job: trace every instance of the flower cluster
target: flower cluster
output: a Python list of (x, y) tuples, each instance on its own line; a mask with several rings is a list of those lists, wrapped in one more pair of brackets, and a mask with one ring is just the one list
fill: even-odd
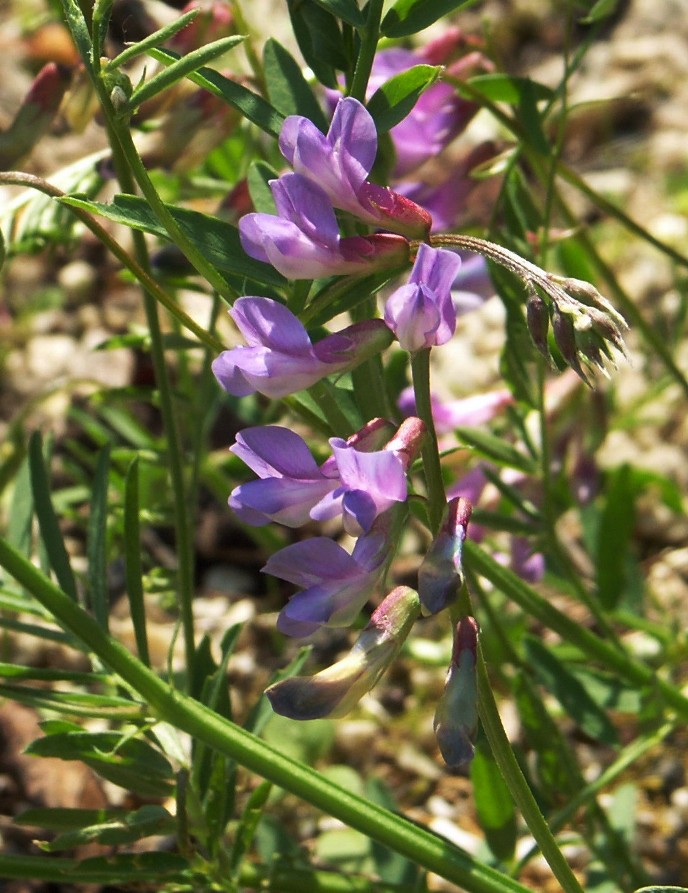
[(272, 398), (280, 398), (309, 387), (328, 375), (347, 371), (388, 346), (392, 339), (391, 332), (381, 320), (370, 320), (352, 325), (313, 344), (304, 326), (288, 308), (273, 299), (261, 297), (245, 297), (236, 301), (230, 314), (248, 344), (223, 352), (213, 363), (213, 372), (224, 389), (235, 396), (245, 396), (256, 391)]
[(418, 418), (407, 419), (390, 439), (390, 425), (377, 419), (347, 440), (331, 438), (332, 457), (318, 467), (305, 442), (294, 431), (274, 425), (241, 431), (232, 449), (259, 477), (234, 489), (228, 503), (245, 523), (259, 525), (274, 521), (296, 528), (311, 519), (320, 521), (341, 517), (345, 532), (358, 538), (351, 554), (328, 537), (315, 537), (286, 547), (271, 556), (263, 570), (304, 589), (292, 598), (280, 615), (278, 626), (285, 634), (307, 636), (323, 625), (349, 626), (383, 575), (393, 554), (394, 530), (405, 513), (395, 512), (407, 499), (407, 469), (419, 451), (425, 428)]
[[(349, 96), (338, 103), (327, 135), (323, 135), (310, 120), (301, 116), (290, 116), (284, 122), (279, 143), (283, 155), (292, 166), (294, 171), (269, 182), (278, 215), (252, 213), (242, 218), (239, 225), (242, 246), (251, 257), (270, 263), (289, 279), (307, 279), (403, 266), (408, 257), (408, 243), (404, 237), (426, 238), (432, 219), (423, 208), (400, 194), (367, 180), (377, 153), (377, 134), (373, 119), (361, 103)], [(334, 208), (350, 213), (361, 222), (389, 231), (365, 236), (341, 237)]]
[[(532, 291), (537, 288), (551, 299), (555, 338), (562, 354), (575, 368), (585, 333), (589, 356), (603, 353), (606, 340), (616, 346), (619, 320), (599, 296), (568, 280), (561, 283), (502, 248), (472, 237), (429, 237), (435, 222), (426, 209), (402, 194), (369, 181), (378, 148), (375, 122), (361, 102), (349, 97), (338, 100), (326, 135), (304, 116), (287, 117), (278, 144), (292, 170), (269, 182), (277, 214), (247, 213), (238, 220), (241, 243), (248, 256), (272, 265), (289, 280), (312, 280), (333, 276), (362, 277), (380, 269), (395, 273), (414, 259), (407, 281), (387, 294), (382, 314), (315, 338), (291, 309), (273, 297), (244, 296), (229, 311), (245, 343), (224, 352), (213, 362), (214, 375), (228, 392), (238, 398), (256, 392), (275, 400), (314, 386), (323, 378), (341, 376), (382, 353), (394, 340), (414, 358), (413, 371), (428, 359), (420, 354), (447, 343), (455, 333), (457, 314), (480, 305), (492, 291), (483, 257), (468, 256), (462, 271), (461, 247), (480, 253), (518, 274)], [(242, 523), (258, 526), (274, 522), (296, 529), (311, 522), (339, 521), (342, 532), (355, 540), (350, 549), (326, 535), (298, 540), (271, 555), (262, 570), (298, 587), (278, 616), (278, 628), (287, 635), (305, 637), (323, 628), (352, 625), (367, 601), (382, 589), (409, 514), (409, 478), (415, 458), (435, 439), (426, 435), (434, 420), (416, 418), (415, 405), (399, 427), (377, 417), (348, 438), (330, 437), (331, 456), (319, 464), (303, 438), (288, 427), (268, 425), (241, 430), (231, 450), (256, 476), (233, 489), (228, 502)], [(479, 479), (458, 481), (446, 495), (438, 468), (434, 480), (427, 474), (427, 498), (433, 537), (418, 570), (417, 591), (401, 585), (384, 597), (348, 655), (313, 677), (293, 677), (271, 686), (267, 693), (275, 711), (300, 720), (344, 714), (371, 688), (396, 654), (418, 616), (434, 615), (451, 605), (459, 616), (445, 691), (434, 719), (440, 750), (448, 765), (459, 765), (471, 759), (477, 719), (475, 676), (479, 626), (468, 614), (462, 567), (463, 548), (474, 501), (480, 497), (488, 478), (477, 468)], [(431, 87), (405, 122), (395, 128), (397, 174), (407, 173), (444, 148), (476, 110), (446, 84)], [(430, 408), (440, 433), (466, 423), (480, 424), (513, 399), (510, 393), (501, 391), (446, 408), (434, 399)], [(542, 573), (541, 556), (530, 554), (527, 542), (513, 541), (511, 564), (532, 579)], [(543, 349), (547, 329), (531, 296), (528, 321), (537, 344)], [(381, 64), (380, 77), (408, 66), (407, 51), (395, 50)], [(567, 341), (560, 317), (565, 314), (575, 332)], [(341, 214), (353, 217), (341, 233)], [(320, 285), (329, 298), (332, 282)], [(324, 402), (321, 389), (310, 394)]]

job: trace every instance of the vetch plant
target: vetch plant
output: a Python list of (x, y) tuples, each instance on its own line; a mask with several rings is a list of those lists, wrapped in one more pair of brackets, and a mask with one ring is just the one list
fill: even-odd
[[(638, 317), (614, 280), (611, 292), (625, 315), (584, 279), (598, 254), (574, 228), (556, 178), (569, 175), (549, 137), (567, 114), (567, 80), (556, 90), (499, 72), (481, 40), (465, 39), (444, 16), (464, 4), (401, 0), (393, 3), (311, 0), (287, 5), (300, 58), (270, 38), (261, 49), (237, 2), (193, 10), (122, 48), (109, 30), (112, 2), (98, 0), (87, 13), (75, 0), (61, 0), (62, 16), (78, 49), (109, 149), (81, 162), (60, 185), (20, 172), (0, 173), (0, 182), (37, 190), (55, 213), (74, 215), (140, 285), (145, 330), (115, 334), (103, 348), (130, 347), (150, 358), (154, 382), (101, 390), (88, 409), (72, 406), (69, 419), (83, 434), (44, 444), (37, 436), (0, 469), (10, 486), (8, 535), (0, 540), (0, 623), (88, 656), (93, 672), (0, 664), (1, 693), (43, 712), (42, 732), (29, 753), (81, 761), (128, 792), (127, 806), (94, 811), (36, 808), (20, 819), (54, 836), (43, 845), (55, 851), (92, 842), (105, 848), (93, 859), (0, 856), (0, 876), (111, 884), (153, 882), (164, 890), (337, 889), (345, 882), (367, 892), (418, 889), (429, 872), (470, 893), (525, 893), (536, 888), (515, 855), (519, 834), (543, 857), (564, 893), (581, 893), (584, 873), (632, 892), (648, 878), (597, 796), (688, 716), (679, 677), (627, 647), (627, 630), (654, 636), (666, 661), (673, 646), (620, 583), (631, 562), (633, 500), (648, 482), (622, 470), (582, 505), (568, 476), (566, 451), (584, 396), (550, 409), (546, 386), (549, 373), (570, 367), (586, 384), (624, 353), (625, 316)], [(316, 769), (304, 721), (365, 714), (390, 669), (423, 660), (433, 680), (424, 691), (405, 691), (402, 709), (370, 711), (391, 751), (423, 724), (437, 736), (432, 759), (473, 779), (475, 811), (487, 845), (474, 857), (423, 825), (331, 781)], [(233, 653), (243, 646), (239, 624), (212, 641), (198, 632), (203, 507), (228, 499), (233, 553), (244, 546), (278, 615), (268, 651), (251, 658), (265, 696), (236, 698)], [(371, 857), (363, 865), (343, 860), (336, 873), (316, 866), (299, 850), (300, 839), (273, 834), (282, 808), (275, 785), (365, 836)], [(465, 394), (457, 319), (496, 294), (506, 308), (506, 339), (497, 380), (487, 392)], [(61, 70), (50, 68), (0, 139), (7, 167), (31, 148), (54, 115), (65, 84)], [(183, 659), (155, 657), (150, 630), (150, 604), (161, 592), (175, 608)], [(110, 609), (116, 570), (123, 577), (137, 657), (114, 637)], [(589, 779), (552, 703), (581, 738), (613, 753), (599, 779)], [(45, 208), (32, 216), (30, 200), (7, 229), (9, 254), (26, 250), (16, 221), (44, 236)], [(460, 144), (471, 119), (492, 114), (505, 144)], [(504, 730), (493, 691), (510, 700), (521, 718), (518, 758)], [(466, 197), (490, 180), (490, 215), (463, 226)], [(631, 744), (619, 735), (610, 705), (642, 715)], [(559, 833), (574, 814), (586, 815), (575, 840), (585, 859), (562, 848)], [(83, 537), (82, 575), (60, 528), (59, 511)], [(292, 757), (269, 733), (288, 721), (304, 758)], [(199, 157), (179, 129), (204, 138), (210, 108), (220, 124)], [(570, 251), (548, 244), (554, 211), (569, 225)], [(314, 644), (321, 665), (306, 675), (307, 650), (297, 653), (277, 633)], [(558, 522), (577, 517), (584, 531), (573, 554)], [(53, 457), (71, 486), (51, 493)], [(684, 377), (659, 345), (666, 370), (688, 392)], [(150, 254), (151, 238), (166, 240), (165, 263)], [(424, 48), (417, 34), (434, 23), (440, 36)], [(241, 43), (251, 75), (231, 67)], [(452, 359), (439, 390), (436, 357)], [(183, 310), (190, 289), (207, 312)], [(108, 200), (98, 194), (106, 177), (118, 185)], [(240, 337), (227, 350), (228, 319)], [(655, 344), (641, 317), (639, 335)], [(128, 242), (110, 222), (130, 228)], [(23, 418), (8, 441), (21, 440)]]

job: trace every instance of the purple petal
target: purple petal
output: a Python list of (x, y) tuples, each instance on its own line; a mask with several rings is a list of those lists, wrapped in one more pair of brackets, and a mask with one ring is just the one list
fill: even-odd
[(437, 344), (436, 335), (442, 323), (440, 309), (430, 293), (424, 287), (413, 284), (408, 284), (399, 288), (390, 296), (385, 305), (384, 320), (395, 334), (402, 348), (412, 353), (423, 348), (427, 348)]
[(256, 389), (252, 381), (245, 376), (239, 365), (235, 361), (239, 347), (222, 353), (211, 364), (212, 371), (220, 385), (229, 393), (239, 398), (254, 393)]
[(229, 312), (249, 346), (263, 346), (281, 351), (296, 353), (304, 352), (311, 353), (311, 342), (304, 326), (290, 310), (282, 304), (272, 299), (264, 297), (242, 297), (237, 300)]
[(234, 489), (229, 500), (230, 507), (247, 523), (256, 525), (251, 519), (261, 515), (264, 519), (260, 524), (266, 523), (270, 520), (291, 527), (299, 527), (309, 521), (311, 508), (321, 500), (328, 492), (336, 487), (337, 482), (325, 479), (304, 481), (285, 478), (268, 478), (249, 482)]
[(378, 505), (369, 493), (361, 490), (349, 490), (344, 493), (341, 503), (344, 529), (350, 536), (359, 536), (368, 532), (379, 512)]
[(266, 348), (253, 347), (247, 348), (238, 347), (224, 353), (213, 362), (213, 371), (221, 385), (230, 393), (236, 396), (242, 396), (257, 391), (273, 399), (278, 399), (309, 387), (329, 373), (331, 369), (324, 365), (310, 353), (306, 354), (301, 358)]
[(314, 279), (337, 272), (341, 264), (341, 258), (336, 246), (314, 241), (294, 222), (276, 216), (265, 214), (250, 214), (240, 219), (239, 224), (241, 244), (248, 255), (270, 264), (288, 279)]
[(328, 141), (332, 147), (340, 168), (351, 188), (356, 192), (372, 168), (377, 152), (378, 137), (374, 121), (371, 115), (359, 101), (351, 97), (346, 97), (339, 102), (335, 111), (328, 134)]
[(274, 425), (267, 425), (244, 429), (237, 434), (235, 444), (230, 447), (230, 451), (236, 455), (261, 478), (270, 477), (285, 477), (307, 479), (319, 477), (320, 471), (306, 443), (298, 434), (287, 428)]
[(286, 547), (273, 554), (261, 570), (305, 588), (320, 584), (325, 580), (344, 581), (361, 573), (357, 561), (340, 546), (328, 537), (316, 537)]
[[(477, 504), (488, 482), (482, 468), (478, 465), (469, 471), (447, 490), (447, 499), (452, 499), (458, 497), (463, 497), (469, 500), (473, 505)], [(471, 526), (471, 538), (475, 539), (475, 525)]]
[(444, 249), (435, 249), (425, 243), (420, 244), (409, 282), (423, 284), (440, 296), (448, 295), (461, 265), (461, 259), (457, 253)]
[(330, 440), (342, 483), (349, 490), (364, 490), (382, 505), (380, 511), (386, 510), (393, 501), (403, 501), (407, 495), (406, 478), (402, 464), (398, 457), (391, 451), (362, 452), (357, 450), (338, 438), (334, 438)]
[(339, 229), (333, 208), (325, 192), (315, 183), (304, 176), (295, 173), (285, 175), (269, 183), (271, 188), (279, 216), (293, 222), (311, 240), (335, 249), (339, 241)]
[(373, 120), (365, 108), (355, 99), (348, 97), (338, 102), (327, 138), (323, 135), (311, 121), (300, 116), (290, 116), (284, 122), (280, 136), (280, 149), (296, 172), (312, 180), (324, 190), (335, 206), (355, 213), (359, 208), (357, 193), (373, 164), (377, 150), (377, 135)]

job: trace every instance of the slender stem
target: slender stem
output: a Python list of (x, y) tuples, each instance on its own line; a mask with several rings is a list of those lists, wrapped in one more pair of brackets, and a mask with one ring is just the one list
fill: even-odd
[(476, 667), (477, 673), (478, 707), (481, 722), (498, 766), (514, 800), (521, 812), (544, 857), (565, 893), (585, 893), (560, 850), (539, 808), (516, 759), (502, 724), (487, 673), (481, 648), (479, 646)]
[[(112, 236), (95, 218), (83, 209), (65, 202), (64, 207), (68, 208), (109, 250), (132, 274), (145, 290), (153, 296), (157, 302), (164, 306), (175, 319), (198, 338), (201, 342), (214, 351), (224, 351), (224, 345), (201, 327), (178, 306), (159, 284)], [(68, 198), (64, 192), (47, 181), (34, 175), (16, 171), (2, 171), (0, 175), (0, 183), (27, 187), (57, 199)]]
[(429, 509), (429, 517), (433, 535), (438, 532), (446, 505), (446, 496), (440, 463), (438, 442), (432, 414), (430, 386), (430, 349), (423, 349), (416, 352), (411, 359), (413, 383), (417, 415), (425, 424), (427, 433), (422, 449), (423, 468), (426, 481)]
[(522, 280), (538, 286), (548, 295), (565, 303), (571, 300), (566, 292), (557, 284), (556, 279), (537, 265), (500, 245), (477, 237), (459, 234), (443, 234), (429, 237), (431, 245), (456, 249), (463, 249), (478, 253), (507, 269)]
[(439, 836), (332, 782), (310, 767), (296, 761), (197, 701), (174, 690), (132, 655), (128, 649), (106, 635), (94, 618), (76, 604), (26, 558), (4, 540), (0, 539), (0, 565), (41, 604), (48, 610), (58, 623), (75, 635), (83, 644), (145, 700), (155, 715), (261, 776), (431, 871), (472, 893), (531, 893), (527, 887), (474, 859)]
[(366, 25), (362, 32), (361, 43), (350, 88), (349, 95), (365, 103), (366, 92), (379, 37), (379, 28), (384, 0), (371, 0), (368, 4)]
[[(676, 722), (667, 722), (651, 734), (628, 745), (616, 760), (595, 779), (587, 785), (583, 785), (578, 793), (573, 797), (559, 810), (549, 818), (550, 829), (555, 832), (561, 829), (576, 813), (583, 806), (595, 797), (597, 793), (607, 787), (638, 760), (651, 749), (661, 743), (676, 727)], [(517, 868), (516, 874), (540, 851), (537, 842), (520, 858)]]
[[(393, 418), (393, 412), (384, 376), (384, 371), (381, 354), (377, 354), (352, 370), (352, 378), (357, 405), (366, 421), (376, 417)], [(354, 322), (375, 318), (377, 314), (375, 297), (371, 296), (351, 311), (351, 317)]]
[[(173, 502), (178, 574), (178, 596), (187, 671), (186, 685), (190, 685), (195, 652), (193, 605), (194, 589), (194, 554), (191, 524), (194, 510), (189, 508), (179, 425), (176, 417), (156, 302), (151, 294), (143, 289), (144, 308), (150, 336), (151, 356), (153, 361), (161, 411), (166, 437), (167, 454)], [(110, 137), (114, 165), (120, 183), (125, 192), (134, 193), (134, 182), (128, 164), (129, 160), (112, 132), (112, 119), (108, 117), (106, 121)], [(143, 233), (134, 230), (133, 238), (137, 259), (141, 267), (149, 272), (148, 252)]]

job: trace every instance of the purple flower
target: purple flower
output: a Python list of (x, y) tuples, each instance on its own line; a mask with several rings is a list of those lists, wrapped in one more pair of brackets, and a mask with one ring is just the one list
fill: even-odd
[(238, 434), (236, 444), (230, 449), (258, 474), (259, 480), (249, 482), (234, 489), (228, 502), (245, 523), (259, 526), (272, 520), (296, 528), (311, 519), (326, 520), (342, 515), (345, 530), (354, 537), (369, 531), (376, 518), (397, 502), (404, 502), (407, 494), (406, 470), (411, 459), (417, 453), (425, 428), (416, 418), (406, 421), (383, 450), (370, 450), (371, 443), (379, 438), (383, 424), (370, 423), (347, 441), (335, 437), (330, 440), (334, 455), (319, 468), (302, 438), (287, 428), (272, 426), (249, 428)]
[(380, 518), (369, 534), (358, 539), (352, 553), (348, 553), (339, 545), (327, 537), (316, 537), (286, 547), (273, 554), (261, 570), (299, 586), (304, 589), (292, 597), (280, 613), (277, 626), (285, 634), (299, 637), (308, 636), (324, 625), (338, 627), (348, 626), (354, 619), (383, 575), (392, 550), (386, 518)]
[[(503, 407), (513, 402), (514, 398), (510, 391), (503, 389), (453, 400), (444, 401), (431, 393), (431, 405), (434, 424), (438, 435), (450, 432), (461, 426), (479, 426), (493, 419)], [(414, 390), (411, 386), (401, 392), (397, 402), (399, 409), (406, 415), (414, 415), (416, 411)]]
[(543, 579), (546, 567), (544, 555), (540, 552), (534, 551), (527, 538), (513, 535), (510, 540), (510, 567), (515, 573), (528, 583), (536, 583)]
[(348, 654), (332, 666), (310, 677), (290, 677), (272, 685), (265, 691), (274, 711), (289, 718), (302, 720), (343, 716), (372, 688), (398, 653), (419, 613), (419, 601), (417, 593), (408, 587), (400, 586), (389, 593), (372, 615), (370, 621)]
[(314, 508), (312, 517), (318, 520), (326, 520), (341, 512), (345, 531), (352, 536), (358, 536), (369, 531), (376, 517), (388, 509), (396, 502), (403, 502), (407, 495), (406, 467), (400, 456), (389, 450), (361, 452), (341, 438), (331, 438), (330, 442), (341, 483), (340, 487), (332, 492), (330, 505), (324, 502)]
[(354, 324), (313, 344), (303, 325), (285, 306), (274, 300), (263, 297), (243, 297), (236, 301), (230, 314), (247, 342), (247, 346), (240, 346), (222, 353), (212, 364), (213, 372), (223, 388), (235, 396), (244, 396), (256, 391), (272, 398), (280, 398), (312, 385), (325, 376), (350, 369), (387, 347), (391, 340), (390, 332), (381, 320), (375, 319)]
[(387, 300), (384, 313), (384, 320), (392, 330), (405, 350), (413, 353), (420, 349), (443, 344), (453, 336), (456, 323), (456, 313), (451, 296), (451, 287), (462, 261), (457, 254), (449, 250), (432, 248), (423, 242), (419, 247), (415, 262), (407, 284), (397, 289)]
[(340, 100), (336, 107), (328, 133), (324, 136), (314, 123), (302, 116), (289, 116), (284, 122), (279, 141), (280, 149), (295, 171), (316, 183), (326, 194), (335, 207), (349, 212), (365, 222), (413, 237), (424, 238), (430, 230), (431, 219), (425, 210), (408, 199), (386, 188), (366, 181), (377, 155), (377, 134), (374, 121), (363, 105), (349, 96)]
[(262, 213), (247, 214), (239, 220), (239, 230), (242, 247), (252, 257), (270, 264), (289, 279), (310, 279), (337, 274), (369, 273), (373, 270), (403, 265), (408, 256), (408, 244), (403, 237), (389, 234), (341, 238), (335, 214), (327, 195), (316, 183), (298, 174), (288, 174), (270, 182), (279, 216)]
[(257, 527), (272, 520), (290, 527), (297, 527), (309, 521), (313, 508), (339, 485), (339, 478), (331, 461), (319, 468), (302, 437), (289, 429), (278, 426), (260, 426), (243, 430), (237, 435), (236, 442), (230, 449), (258, 475), (259, 479), (236, 487), (230, 496), (229, 505), (243, 522)]
[[(373, 451), (368, 445), (382, 420), (375, 420), (347, 441), (334, 437), (330, 441), (342, 486), (331, 494), (332, 502), (342, 514), (344, 528), (351, 536), (359, 536), (370, 531), (374, 521), (396, 503), (405, 501), (407, 496), (407, 469), (419, 453), (425, 434), (425, 425), (419, 418), (411, 417), (403, 422), (382, 450)], [(322, 520), (333, 516), (323, 501), (311, 515)]]

